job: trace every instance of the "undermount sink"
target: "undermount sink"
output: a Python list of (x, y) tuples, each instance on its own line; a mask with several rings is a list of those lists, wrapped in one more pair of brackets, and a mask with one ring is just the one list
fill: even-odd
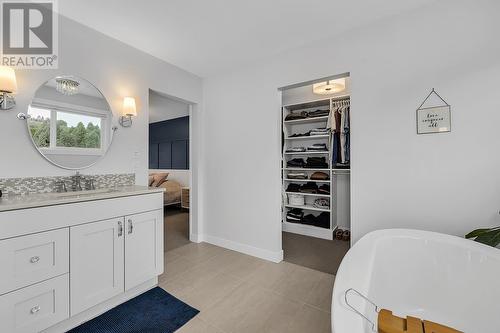
[(116, 192), (118, 190), (111, 188), (105, 188), (103, 189), (89, 190), (77, 191), (65, 192), (57, 193), (53, 193), (54, 196), (60, 198), (75, 198), (96, 195), (96, 194), (100, 194)]

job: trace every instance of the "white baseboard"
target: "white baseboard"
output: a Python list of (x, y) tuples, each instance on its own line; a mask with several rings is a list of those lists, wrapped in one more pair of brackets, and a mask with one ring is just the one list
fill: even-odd
[(271, 251), (259, 248), (249, 245), (228, 240), (208, 235), (204, 235), (200, 238), (198, 234), (198, 239), (205, 242), (228, 249), (232, 250), (256, 257), (277, 263), (281, 262), (283, 259), (283, 250), (277, 251)]

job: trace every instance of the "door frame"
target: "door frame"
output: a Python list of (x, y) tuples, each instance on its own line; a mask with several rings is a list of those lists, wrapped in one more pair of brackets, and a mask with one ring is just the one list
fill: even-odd
[[(202, 236), (201, 220), (199, 208), (201, 207), (199, 198), (200, 188), (199, 184), (200, 162), (199, 156), (200, 148), (200, 127), (199, 125), (201, 116), (199, 111), (200, 107), (198, 103), (190, 101), (156, 90), (150, 88), (148, 94), (148, 133), (147, 150), (149, 153), (149, 96), (151, 92), (159, 95), (163, 97), (187, 104), (189, 109), (189, 186), (190, 190), (189, 197), (189, 240), (192, 242), (199, 243), (203, 241)], [(148, 172), (150, 171), (148, 162)]]

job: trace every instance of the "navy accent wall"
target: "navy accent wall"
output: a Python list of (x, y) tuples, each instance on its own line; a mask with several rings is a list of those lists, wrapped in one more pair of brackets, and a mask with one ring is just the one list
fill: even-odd
[(178, 118), (149, 124), (149, 169), (189, 169), (189, 116)]

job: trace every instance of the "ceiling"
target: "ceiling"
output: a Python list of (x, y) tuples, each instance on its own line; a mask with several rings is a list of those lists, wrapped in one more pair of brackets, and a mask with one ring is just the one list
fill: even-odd
[(270, 0), (147, 0), (66, 0), (58, 2), (61, 14), (148, 53), (200, 76), (205, 77), (234, 69), (301, 46), (308, 43), (326, 38), (372, 22), (416, 8), (434, 0), (413, 0), (407, 1), (393, 0)]

